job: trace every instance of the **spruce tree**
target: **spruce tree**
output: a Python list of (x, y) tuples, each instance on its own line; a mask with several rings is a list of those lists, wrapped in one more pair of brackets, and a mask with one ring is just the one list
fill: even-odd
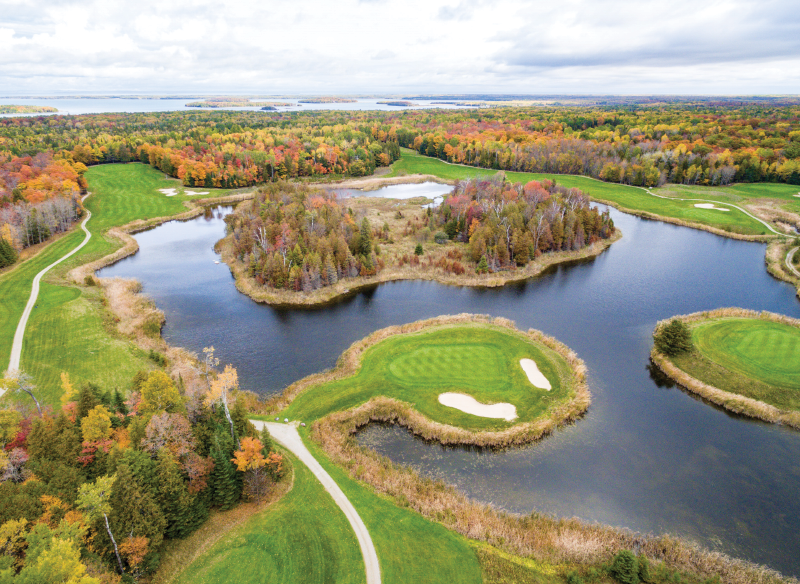
[(78, 403), (78, 410), (77, 414), (79, 419), (81, 419), (87, 415), (94, 407), (101, 404), (98, 394), (99, 394), (99, 388), (91, 383), (84, 383), (79, 390)]
[(198, 522), (197, 511), (195, 503), (195, 497), (190, 494), (181, 473), (180, 467), (172, 454), (166, 449), (159, 450), (157, 466), (158, 488), (157, 500), (165, 517), (167, 524), (165, 535), (170, 538), (182, 538), (186, 536), (198, 526)]
[(211, 476), (212, 504), (223, 510), (232, 508), (238, 501), (241, 495), (241, 485), (238, 479), (236, 470), (231, 460), (233, 456), (233, 443), (228, 433), (220, 430), (215, 435), (211, 453), (214, 464), (214, 468)]
[(117, 469), (117, 473), (110, 501), (112, 510), (110, 519), (114, 533), (136, 536), (143, 536), (149, 539), (150, 550), (156, 550), (162, 543), (166, 526), (166, 521), (161, 509), (147, 489), (142, 488), (127, 464), (121, 464)]
[(657, 350), (666, 355), (672, 356), (691, 351), (693, 347), (691, 337), (691, 332), (688, 327), (682, 320), (675, 318), (666, 325), (659, 328), (654, 335), (654, 343)]
[(0, 237), (0, 268), (4, 268), (13, 264), (17, 261), (18, 255), (16, 251), (10, 243), (4, 238)]

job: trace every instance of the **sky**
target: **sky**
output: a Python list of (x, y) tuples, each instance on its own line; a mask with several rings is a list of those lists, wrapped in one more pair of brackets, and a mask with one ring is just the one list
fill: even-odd
[(235, 0), (134, 0), (0, 0), (0, 95), (154, 94), (365, 95), (440, 93), (675, 95), (800, 94), (800, 0), (561, 0), (557, 1), (481, 0)]

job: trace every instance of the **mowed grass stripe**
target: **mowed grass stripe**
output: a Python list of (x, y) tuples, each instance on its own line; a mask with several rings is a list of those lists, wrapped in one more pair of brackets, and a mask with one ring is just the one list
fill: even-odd
[(291, 454), (294, 472), (293, 489), (278, 502), (253, 516), (244, 524), (219, 541), (185, 568), (172, 584), (261, 584), (267, 582), (271, 584), (361, 584), (365, 583), (365, 570), (360, 550), (354, 534), (344, 514), (310, 471)]
[(375, 545), (381, 566), (382, 584), (478, 584), (482, 583), (481, 570), (476, 554), (465, 537), (450, 531), (440, 524), (432, 522), (411, 510), (398, 506), (389, 499), (375, 494), (371, 489), (355, 481), (344, 470), (333, 464), (319, 446), (310, 440), (308, 428), (301, 428), (300, 432), (306, 445), (314, 456), (337, 483), (353, 505), (366, 526)]
[[(43, 402), (53, 405), (59, 401), (61, 370), (69, 372), (74, 381), (97, 381), (106, 389), (127, 389), (133, 375), (137, 370), (153, 368), (153, 364), (129, 341), (115, 333), (111, 317), (100, 303), (100, 292), (96, 287), (80, 288), (65, 280), (65, 274), (72, 268), (105, 256), (119, 248), (120, 242), (105, 235), (108, 230), (137, 220), (171, 216), (187, 211), (184, 201), (223, 196), (231, 191), (215, 189), (203, 189), (209, 195), (168, 197), (157, 190), (163, 188), (181, 188), (178, 179), (164, 179), (163, 173), (145, 165), (135, 163), (91, 167), (86, 174), (91, 194), (84, 203), (93, 214), (86, 227), (94, 235), (84, 248), (45, 275), (37, 302), (29, 320), (23, 343), (21, 368), (32, 375)], [(78, 245), (85, 235), (81, 229), (76, 230), (48, 246), (38, 254), (0, 277), (0, 363), (8, 363), (13, 335), (30, 293), (33, 276)]]
[[(531, 340), (523, 334), (492, 325), (478, 324), (463, 324), (433, 328), (411, 334), (397, 335), (386, 339), (364, 352), (360, 369), (352, 376), (315, 386), (301, 393), (282, 413), (291, 419), (313, 421), (330, 413), (355, 407), (379, 396), (391, 397), (413, 404), (418, 411), (435, 421), (471, 430), (498, 430), (545, 416), (551, 408), (571, 398), (574, 392), (569, 365), (555, 352)], [(465, 393), (486, 404), (505, 402), (515, 405), (519, 417), (512, 422), (470, 415), (438, 403), (438, 395), (446, 392)], [(551, 392), (536, 388), (531, 384), (519, 363), (522, 358), (533, 359), (552, 385)]]

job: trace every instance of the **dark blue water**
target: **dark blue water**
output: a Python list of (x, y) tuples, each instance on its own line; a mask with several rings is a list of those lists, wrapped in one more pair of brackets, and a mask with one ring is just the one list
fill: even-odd
[(173, 222), (137, 236), (141, 252), (100, 273), (138, 278), (166, 315), (165, 339), (198, 352), (213, 344), (222, 362), (237, 366), (242, 386), (264, 394), (274, 394), (296, 379), (334, 365), (339, 354), (354, 341), (379, 328), (438, 315), (471, 312), (509, 317), (521, 328), (535, 327), (573, 347), (589, 366), (593, 402), (586, 418), (535, 445), (502, 453), (485, 453), (427, 445), (399, 429), (374, 427), (363, 432), (360, 440), (396, 461), (412, 465), (423, 474), (450, 482), (471, 496), (515, 512), (539, 511), (658, 533), (667, 532), (697, 540), (707, 546), (797, 575), (800, 567), (800, 432), (729, 415), (677, 389), (658, 385), (647, 369), (652, 330), (658, 319), (728, 305), (800, 316), (800, 307), (792, 287), (769, 277), (764, 267), (764, 245), (730, 240), (702, 232), (611, 212), (625, 237), (596, 259), (559, 268), (522, 284), (486, 290), (445, 286), (430, 282), (404, 282), (385, 284), (326, 307), (310, 310), (287, 310), (258, 305), (236, 291), (228, 269), (211, 249), (225, 229), (219, 211), (186, 223)]

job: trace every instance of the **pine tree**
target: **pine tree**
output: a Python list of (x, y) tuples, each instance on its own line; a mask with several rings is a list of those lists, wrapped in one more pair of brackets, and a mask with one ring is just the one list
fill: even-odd
[(110, 516), (113, 532), (130, 536), (143, 536), (148, 538), (150, 543), (150, 549), (157, 549), (162, 543), (167, 522), (159, 506), (146, 488), (142, 488), (131, 470), (125, 463), (118, 467), (110, 501), (112, 511)]
[(0, 238), (0, 268), (4, 268), (13, 264), (17, 261), (18, 255), (16, 251), (10, 243), (4, 238)]
[(101, 403), (101, 402), (98, 396), (99, 391), (96, 385), (89, 383), (84, 383), (80, 389), (78, 399), (78, 418), (83, 418), (95, 407)]
[(211, 456), (214, 463), (214, 468), (211, 476), (212, 504), (223, 510), (232, 508), (238, 501), (241, 495), (241, 484), (234, 465), (231, 461), (233, 454), (233, 441), (226, 432), (218, 431), (214, 438), (214, 443), (211, 450)]
[(675, 318), (666, 325), (659, 328), (654, 335), (654, 343), (657, 350), (666, 355), (672, 356), (691, 351), (693, 347), (691, 337), (691, 332), (688, 327), (682, 320)]
[(182, 538), (186, 536), (199, 526), (205, 518), (202, 505), (197, 509), (195, 497), (190, 494), (181, 473), (180, 467), (175, 459), (167, 449), (161, 449), (158, 455), (157, 472), (159, 486), (157, 500), (165, 517), (167, 524), (165, 535), (170, 538)]

